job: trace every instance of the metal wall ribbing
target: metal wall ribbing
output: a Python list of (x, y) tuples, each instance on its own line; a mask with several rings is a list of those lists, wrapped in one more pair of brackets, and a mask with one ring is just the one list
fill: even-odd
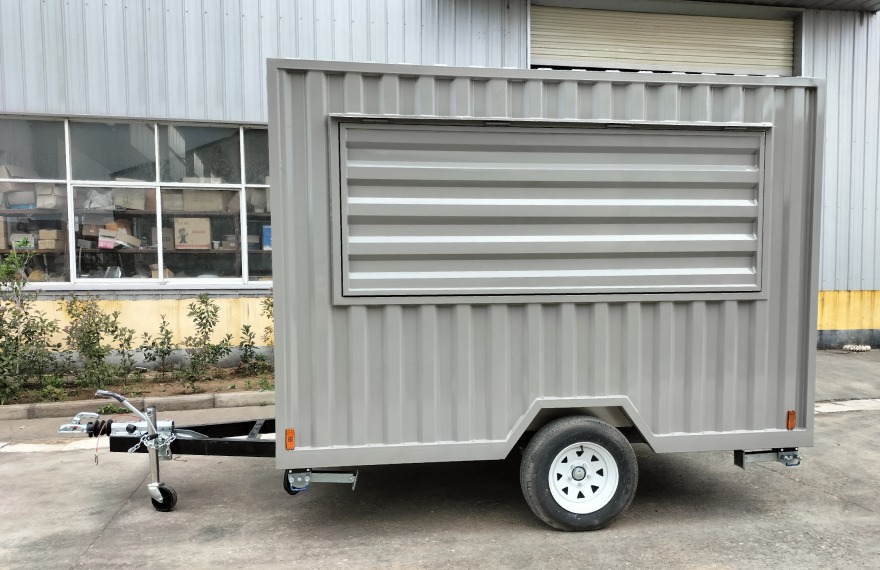
[(880, 151), (877, 146), (880, 127), (880, 16), (873, 14), (842, 12), (807, 11), (804, 17), (804, 74), (827, 79), (826, 155), (822, 212), (823, 220), (820, 290), (880, 290), (880, 248), (878, 230), (880, 226), (880, 202), (878, 198)]
[(524, 67), (527, 60), (527, 2), (484, 0), (459, 1), (447, 0), (186, 0), (85, 0), (81, 2), (13, 0), (0, 2), (0, 112), (164, 118), (266, 123), (265, 60), (273, 57), (397, 63)]
[[(0, 2), (0, 113), (114, 116), (266, 123), (265, 58), (282, 57), (493, 67), (523, 67), (527, 66), (528, 8), (527, 0), (369, 0), (257, 0), (151, 0), (86, 0), (81, 2), (13, 0)], [(865, 13), (807, 10), (803, 20), (803, 73), (828, 80), (828, 103), (820, 290), (880, 290), (880, 249), (877, 232), (880, 225), (878, 128), (880, 124), (880, 16)], [(788, 6), (792, 2), (767, 2)]]
[[(276, 358), (279, 416), (296, 429), (297, 452), (287, 453), (282, 442), (276, 458), (280, 467), (321, 466), (504, 457), (528, 421), (528, 413), (547, 399), (624, 397), (657, 451), (669, 451), (749, 447), (741, 430), (764, 432), (764, 445), (793, 436), (784, 429), (785, 410), (797, 408), (809, 435), (815, 336), (814, 205), (813, 139), (821, 129), (815, 119), (819, 103), (809, 81), (689, 76), (451, 69), (437, 78), (437, 68), (367, 67), (321, 62), (276, 62), (294, 70), (278, 70), (271, 101), (272, 182), (290, 191), (273, 192), (273, 210), (291, 213), (273, 235), (285, 258), (275, 258), (275, 287), (287, 293), (276, 298), (276, 343), (288, 348)], [(406, 306), (407, 299), (391, 299), (377, 306), (334, 306), (331, 281), (338, 270), (331, 261), (332, 188), (327, 114), (409, 115), (418, 107), (424, 117), (503, 120), (661, 121), (695, 127), (712, 121), (736, 128), (752, 123), (772, 123), (768, 172), (768, 269), (762, 284), (766, 299), (690, 294), (684, 296), (612, 295), (586, 297), (451, 297)], [(529, 98), (516, 97), (523, 87)]]

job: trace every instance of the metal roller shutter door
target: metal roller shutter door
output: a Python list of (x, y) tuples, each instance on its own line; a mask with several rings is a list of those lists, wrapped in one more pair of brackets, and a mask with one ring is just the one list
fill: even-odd
[(531, 12), (531, 65), (536, 66), (568, 66), (611, 69), (668, 71), (791, 76), (793, 67), (794, 22), (790, 20), (767, 20), (594, 10), (533, 5)]

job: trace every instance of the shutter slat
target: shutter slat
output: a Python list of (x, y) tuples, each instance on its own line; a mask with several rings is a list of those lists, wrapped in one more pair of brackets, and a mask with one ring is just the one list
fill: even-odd
[(793, 58), (794, 24), (792, 20), (767, 20), (609, 11), (553, 7), (533, 5), (531, 16), (531, 59), (533, 65), (567, 65), (599, 68), (771, 75), (792, 76)]

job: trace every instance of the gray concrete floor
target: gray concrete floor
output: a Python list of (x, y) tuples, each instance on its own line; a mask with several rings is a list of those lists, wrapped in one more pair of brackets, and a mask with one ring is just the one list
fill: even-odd
[[(185, 456), (162, 464), (164, 480), (173, 485), (181, 498), (174, 513), (158, 513), (151, 507), (145, 485), (148, 474), (147, 457), (104, 452), (95, 468), (92, 451), (0, 454), (0, 478), (8, 483), (0, 508), (0, 568), (101, 568), (142, 566), (164, 568), (258, 567), (489, 568), (582, 567), (761, 568), (781, 567), (877, 568), (880, 553), (880, 411), (821, 414), (816, 417), (816, 447), (804, 450), (805, 462), (798, 469), (763, 463), (743, 471), (733, 466), (731, 453), (656, 455), (639, 448), (640, 483), (635, 500), (625, 515), (609, 528), (595, 533), (563, 533), (550, 530), (534, 517), (519, 493), (517, 457), (505, 461), (362, 468), (357, 492), (341, 485), (318, 486), (293, 498), (284, 493), (272, 460)], [(817, 392), (824, 399), (880, 397), (880, 354), (819, 354)], [(53, 441), (58, 421), (32, 420), (0, 425), (1, 441)], [(173, 413), (179, 423), (214, 420), (218, 411)], [(221, 412), (242, 418), (272, 415), (271, 407)]]

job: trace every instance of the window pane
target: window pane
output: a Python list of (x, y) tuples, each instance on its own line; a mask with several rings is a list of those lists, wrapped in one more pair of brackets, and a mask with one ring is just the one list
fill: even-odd
[(172, 237), (167, 238), (163, 255), (168, 277), (182, 278), (242, 277), (241, 260), (239, 201), (239, 190), (171, 189), (162, 188), (163, 233)]
[(272, 234), (270, 209), (268, 200), (269, 190), (265, 188), (246, 188), (247, 204), (247, 221), (249, 241), (248, 253), (249, 279), (253, 281), (272, 280)]
[(84, 278), (151, 278), (158, 267), (158, 253), (156, 227), (156, 201), (154, 188), (81, 188), (76, 188), (74, 206), (76, 226), (75, 231), (77, 242), (76, 258), (78, 276)]
[(35, 178), (66, 179), (64, 131), (63, 121), (40, 121), (0, 119), (0, 178)]
[[(67, 210), (66, 185), (42, 183), (32, 184), (15, 183), (17, 189), (6, 192), (7, 207), (0, 216), (0, 234), (4, 242), (0, 245), (0, 253), (5, 255), (12, 248), (21, 248), (34, 251), (34, 255), (26, 265), (25, 272), (30, 283), (69, 281), (69, 248), (67, 228)], [(0, 183), (1, 189), (4, 183)]]
[(266, 178), (269, 174), (268, 141), (268, 132), (263, 129), (258, 130), (254, 129), (245, 129), (244, 135), (246, 178), (246, 183), (251, 184), (267, 184)]
[(74, 180), (123, 180), (156, 181), (154, 125), (137, 123), (129, 124), (116, 124), (82, 123), (70, 122), (71, 148), (71, 164)]
[(208, 183), (241, 183), (239, 131), (237, 128), (223, 128), (159, 125), (161, 180), (167, 182)]

